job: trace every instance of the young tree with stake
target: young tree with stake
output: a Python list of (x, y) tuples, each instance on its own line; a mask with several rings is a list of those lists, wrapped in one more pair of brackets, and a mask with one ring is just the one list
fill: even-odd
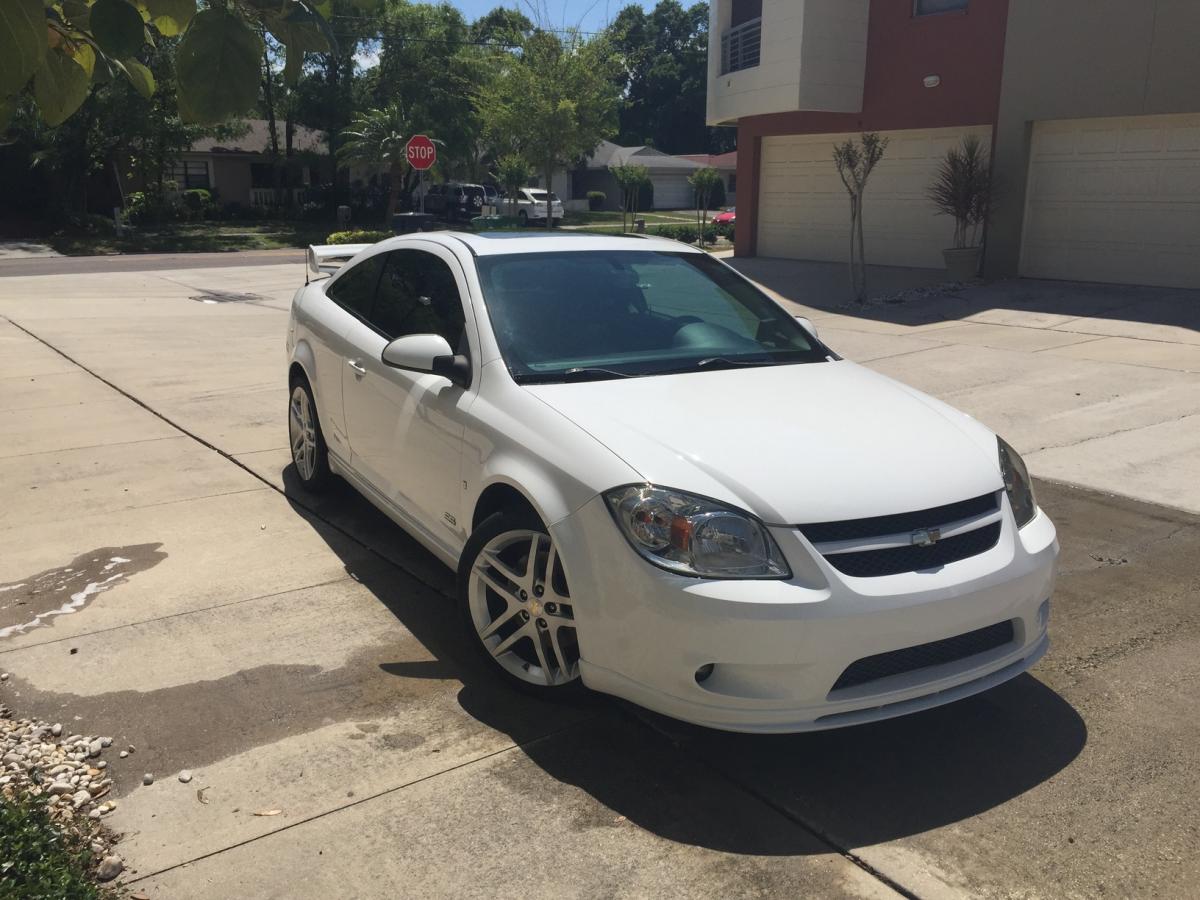
[(862, 206), (866, 185), (872, 171), (883, 157), (890, 140), (874, 132), (862, 133), (860, 143), (850, 139), (834, 147), (833, 158), (840, 177), (849, 195), (851, 226), (850, 231), (849, 260), (851, 287), (857, 301), (861, 304), (866, 298), (865, 247), (864, 243)]

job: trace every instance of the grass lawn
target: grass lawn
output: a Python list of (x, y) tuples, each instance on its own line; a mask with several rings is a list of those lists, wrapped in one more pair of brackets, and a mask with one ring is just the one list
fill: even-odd
[(59, 252), (69, 256), (162, 252), (213, 252), (307, 247), (311, 243), (323, 243), (328, 234), (339, 229), (337, 224), (279, 221), (245, 221), (241, 222), (198, 222), (136, 228), (119, 237), (112, 235), (63, 232), (50, 236), (46, 242)]
[(89, 876), (90, 856), (85, 838), (63, 835), (50, 821), (44, 809), (44, 804), (32, 799), (1, 798), (0, 803), (0, 898), (40, 898), (60, 900), (98, 900), (117, 897), (114, 891), (97, 887)]

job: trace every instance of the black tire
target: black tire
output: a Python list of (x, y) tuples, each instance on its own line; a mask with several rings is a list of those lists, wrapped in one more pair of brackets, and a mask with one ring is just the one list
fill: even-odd
[[(533, 510), (516, 508), (495, 513), (479, 525), (470, 536), (459, 562), (457, 577), (457, 598), (463, 632), (486, 670), (517, 690), (543, 699), (566, 700), (581, 697), (586, 691), (578, 675), (578, 646), (573, 634), (563, 635), (562, 631), (574, 631), (573, 627), (557, 630), (559, 643), (574, 660), (574, 677), (570, 680), (555, 684), (533, 683), (513, 674), (489, 650), (476, 627), (471, 608), (471, 582), (476, 562), (484, 548), (495, 539), (513, 531), (533, 531), (549, 537), (546, 527)], [(513, 657), (519, 653), (532, 661), (532, 643), (522, 647), (519, 642), (508, 656)]]
[[(319, 493), (327, 489), (332, 479), (332, 474), (329, 468), (327, 447), (320, 424), (319, 416), (311, 388), (307, 379), (302, 374), (291, 378), (288, 410), (289, 432), (289, 443), (292, 453), (292, 458), (297, 477), (303, 487), (309, 492)], [(299, 459), (295, 431), (296, 423), (294, 419), (298, 412), (294, 408), (301, 391), (310, 411), (315, 445), (313, 449), (311, 466), (306, 465)]]

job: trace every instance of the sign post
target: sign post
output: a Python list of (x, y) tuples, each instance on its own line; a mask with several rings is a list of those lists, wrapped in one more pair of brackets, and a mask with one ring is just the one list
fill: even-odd
[(436, 147), (431, 139), (427, 135), (419, 134), (411, 137), (406, 146), (406, 158), (410, 166), (420, 173), (419, 187), (420, 191), (420, 211), (424, 214), (424, 173), (436, 163)]

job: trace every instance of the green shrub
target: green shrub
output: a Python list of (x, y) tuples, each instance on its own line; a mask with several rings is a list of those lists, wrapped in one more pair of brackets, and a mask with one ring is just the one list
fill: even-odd
[(166, 192), (155, 189), (153, 190), (133, 192), (126, 196), (125, 212), (127, 221), (136, 225), (152, 224), (179, 220), (181, 213), (181, 207), (177, 199)]
[(189, 219), (201, 219), (207, 217), (213, 210), (215, 205), (210, 191), (203, 189), (188, 189), (181, 194), (182, 207), (186, 212)]
[(589, 210), (594, 211), (602, 209), (603, 205), (607, 198), (603, 191), (589, 191), (586, 195), (589, 205)]
[(330, 245), (359, 244), (372, 244), (394, 236), (391, 232), (385, 231), (363, 230), (332, 232), (325, 241)]
[(690, 244), (695, 243), (698, 238), (698, 232), (694, 225), (665, 225), (657, 226), (652, 229), (651, 233), (657, 236), (680, 241)]
[(31, 798), (15, 799), (3, 798), (0, 802), (0, 897), (43, 898), (60, 898), (64, 900), (95, 900), (108, 895), (93, 884), (88, 875), (90, 853), (84, 840), (61, 832), (49, 819), (43, 803)]

